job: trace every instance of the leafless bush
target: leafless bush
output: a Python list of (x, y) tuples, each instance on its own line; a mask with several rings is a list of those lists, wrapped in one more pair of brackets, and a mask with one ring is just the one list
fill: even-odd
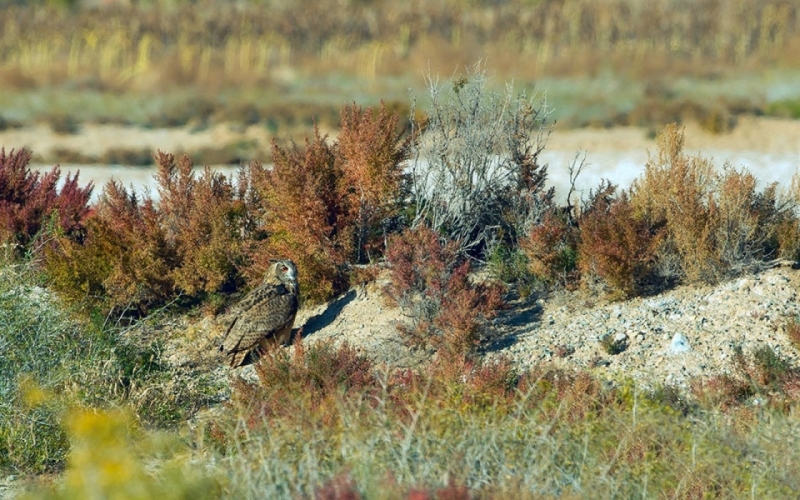
[(543, 190), (547, 167), (539, 165), (538, 158), (551, 131), (546, 124), (548, 113), (544, 99), (535, 96), (530, 99), (524, 92), (516, 95), (509, 84), (504, 91), (493, 90), (484, 71), (477, 65), (464, 76), (450, 80), (443, 85), (429, 76), (430, 110), (426, 123), (412, 122), (416, 140), (412, 166), (412, 179), (417, 211), (413, 226), (424, 224), (454, 240), (461, 242), (460, 252), (476, 256), (484, 254), (488, 242), (501, 237), (515, 243), (517, 236), (523, 233), (531, 215), (542, 203), (552, 199), (552, 192)]

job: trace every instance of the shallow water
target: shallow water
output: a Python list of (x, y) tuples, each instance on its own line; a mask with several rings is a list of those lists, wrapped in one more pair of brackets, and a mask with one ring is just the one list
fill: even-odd
[[(631, 182), (641, 175), (648, 158), (648, 151), (616, 151), (612, 152), (586, 153), (586, 164), (576, 184), (579, 193), (587, 194), (588, 190), (598, 185), (601, 179), (606, 179), (623, 188), (630, 186)], [(790, 179), (800, 168), (800, 154), (779, 153), (773, 154), (756, 151), (707, 150), (702, 152), (703, 156), (710, 158), (717, 168), (722, 168), (726, 161), (736, 168), (745, 167), (755, 175), (761, 187), (773, 182), (788, 185)], [(93, 195), (93, 200), (97, 199), (102, 190), (102, 186), (113, 179), (121, 182), (127, 187), (131, 186), (141, 193), (148, 188), (153, 197), (158, 197), (154, 175), (156, 171), (155, 167), (144, 167), (89, 165), (62, 165), (62, 173), (80, 171), (79, 183), (84, 185), (91, 180), (96, 186)], [(568, 166), (576, 156), (574, 152), (545, 150), (541, 156), (541, 162), (547, 164), (549, 184), (556, 187), (557, 197), (563, 201), (569, 186)], [(235, 176), (238, 167), (222, 166), (214, 168), (227, 176)], [(34, 170), (50, 170), (50, 166), (33, 166)]]

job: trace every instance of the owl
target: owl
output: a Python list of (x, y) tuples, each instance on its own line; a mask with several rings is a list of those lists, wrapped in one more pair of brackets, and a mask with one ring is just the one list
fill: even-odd
[(271, 345), (288, 344), (291, 340), (292, 328), (299, 305), (299, 288), (295, 263), (290, 260), (273, 261), (265, 276), (263, 283), (248, 294), (227, 315), (229, 322), (220, 350), (226, 357), (231, 368), (241, 366), (252, 351), (262, 351)]

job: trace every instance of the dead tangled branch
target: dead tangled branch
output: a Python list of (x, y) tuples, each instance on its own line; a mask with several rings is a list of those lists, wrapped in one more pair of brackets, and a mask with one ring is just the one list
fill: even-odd
[(536, 197), (552, 198), (552, 192), (544, 191), (547, 169), (537, 161), (551, 130), (547, 124), (548, 109), (543, 98), (529, 98), (524, 92), (515, 96), (509, 84), (503, 92), (493, 90), (485, 73), (477, 65), (464, 76), (441, 85), (432, 77), (428, 78), (430, 97), (430, 112), (426, 124), (414, 123), (414, 133), (419, 135), (414, 152), (412, 180), (417, 212), (412, 227), (424, 224), (460, 243), (459, 252), (481, 258), (489, 241), (500, 237), (515, 241), (528, 222)]

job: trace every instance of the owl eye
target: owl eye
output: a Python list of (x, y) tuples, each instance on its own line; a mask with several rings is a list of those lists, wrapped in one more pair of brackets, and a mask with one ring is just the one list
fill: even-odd
[(282, 267), (282, 272), (286, 273), (289, 270), (288, 267), (284, 267), (286, 266)]

